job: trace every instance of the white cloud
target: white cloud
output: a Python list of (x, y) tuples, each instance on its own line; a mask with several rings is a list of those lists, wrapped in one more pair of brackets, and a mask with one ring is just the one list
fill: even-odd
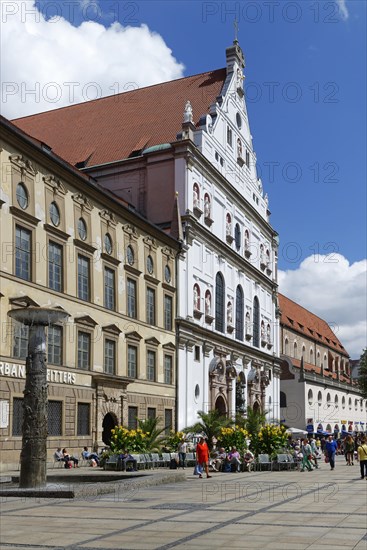
[[(2, 95), (1, 112), (10, 119), (116, 93), (181, 77), (184, 69), (182, 64), (178, 63), (160, 35), (153, 32), (144, 24), (139, 27), (124, 27), (116, 21), (107, 28), (98, 22), (85, 21), (77, 27), (59, 15), (48, 20), (47, 14), (38, 11), (33, 0), (15, 0), (2, 5), (1, 62)], [(81, 8), (93, 3), (89, 0), (80, 0)]]
[(279, 288), (280, 292), (328, 322), (332, 329), (352, 358), (359, 358), (366, 345), (367, 331), (366, 313), (367, 307), (367, 259), (350, 264), (344, 256), (337, 254), (323, 256), (319, 255), (309, 256), (300, 265), (297, 270), (279, 271)]
[(343, 20), (347, 20), (349, 17), (349, 13), (348, 9), (346, 5), (346, 0), (336, 0), (339, 10), (340, 15)]

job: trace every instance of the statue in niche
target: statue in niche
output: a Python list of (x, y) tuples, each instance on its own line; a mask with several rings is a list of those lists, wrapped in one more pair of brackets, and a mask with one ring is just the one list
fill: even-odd
[(210, 200), (208, 194), (206, 194), (204, 198), (204, 215), (206, 218), (210, 218), (210, 213), (211, 215), (210, 208)]
[(185, 105), (183, 122), (192, 122), (193, 120), (193, 111), (192, 106), (190, 101), (188, 100)]
[(205, 314), (208, 316), (212, 315), (211, 314), (211, 295), (209, 291), (206, 293), (205, 300)]
[(200, 311), (200, 297), (199, 290), (197, 285), (194, 285), (194, 309), (198, 311)]
[(270, 343), (271, 341), (271, 333), (270, 324), (268, 324), (267, 327), (267, 342)]
[(261, 339), (264, 340), (265, 340), (265, 326), (263, 322), (261, 324)]
[(199, 207), (199, 189), (197, 185), (198, 184), (194, 184), (193, 189), (193, 203), (194, 207), (200, 208)]
[(239, 137), (237, 140), (237, 156), (238, 158), (242, 158), (242, 143)]
[(231, 326), (233, 322), (233, 308), (232, 303), (230, 300), (227, 305), (227, 324)]
[(229, 214), (227, 214), (226, 219), (226, 235), (231, 235), (232, 231), (231, 226), (231, 218)]

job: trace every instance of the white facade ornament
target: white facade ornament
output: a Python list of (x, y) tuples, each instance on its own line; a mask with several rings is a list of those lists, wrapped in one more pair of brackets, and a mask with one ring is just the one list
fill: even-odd
[(233, 323), (233, 306), (231, 301), (229, 301), (227, 305), (227, 323), (228, 325), (232, 325)]
[(185, 123), (189, 122), (193, 122), (193, 111), (192, 106), (190, 101), (188, 100), (185, 105), (183, 121)]

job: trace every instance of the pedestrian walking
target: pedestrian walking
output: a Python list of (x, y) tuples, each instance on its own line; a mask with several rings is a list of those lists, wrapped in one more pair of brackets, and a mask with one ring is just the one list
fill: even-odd
[[(209, 475), (209, 469), (208, 471), (209, 461), (209, 449), (204, 437), (201, 437), (197, 445), (196, 450), (196, 460), (198, 465), (202, 466), (206, 473), (206, 477), (210, 478), (213, 477)], [(198, 478), (202, 478), (202, 474), (200, 473)]]
[(335, 465), (335, 457), (337, 449), (337, 443), (334, 438), (330, 435), (327, 440), (325, 444), (325, 455), (328, 459), (329, 464), (330, 462), (330, 469), (334, 471)]
[(360, 463), (360, 467), (361, 479), (367, 478), (367, 442), (366, 438), (362, 438), (360, 444), (357, 449), (358, 457), (358, 459)]

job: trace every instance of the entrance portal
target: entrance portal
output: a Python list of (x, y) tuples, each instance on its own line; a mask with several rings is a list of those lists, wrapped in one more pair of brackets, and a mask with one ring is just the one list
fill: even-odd
[(107, 413), (104, 418), (103, 420), (102, 427), (103, 428), (102, 437), (103, 442), (108, 446), (110, 446), (111, 440), (111, 432), (113, 428), (117, 425), (118, 425), (117, 417), (112, 413)]
[(215, 406), (215, 410), (219, 411), (222, 415), (226, 415), (227, 413), (225, 401), (223, 397), (222, 396), (218, 396), (218, 397), (216, 400)]

